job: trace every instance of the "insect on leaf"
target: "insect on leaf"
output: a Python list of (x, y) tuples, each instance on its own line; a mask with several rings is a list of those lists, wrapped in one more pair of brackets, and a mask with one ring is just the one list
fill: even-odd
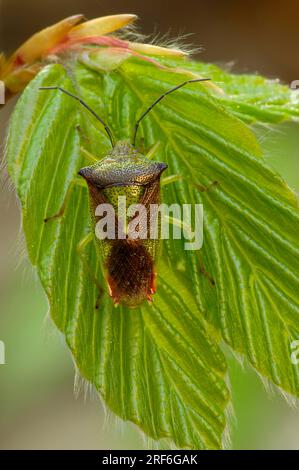
[[(22, 204), (24, 229), (30, 258), (37, 269), (51, 306), (51, 316), (69, 345), (80, 373), (95, 386), (106, 403), (121, 418), (134, 422), (149, 436), (157, 440), (166, 438), (177, 446), (197, 449), (221, 447), (226, 423), (226, 408), (229, 402), (229, 392), (226, 383), (226, 362), (219, 346), (221, 338), (235, 351), (243, 355), (259, 373), (292, 395), (299, 395), (298, 369), (290, 361), (290, 343), (298, 334), (299, 293), (298, 276), (298, 237), (299, 221), (296, 197), (279, 176), (266, 165), (254, 133), (243, 121), (260, 121), (273, 122), (298, 116), (298, 105), (288, 108), (289, 96), (280, 86), (259, 79), (264, 92), (273, 103), (266, 111), (257, 97), (250, 103), (254, 77), (235, 78), (211, 66), (186, 61), (182, 58), (143, 58), (136, 55), (114, 62), (114, 69), (101, 67), (101, 54), (97, 57), (93, 47), (91, 61), (86, 52), (68, 64), (68, 74), (61, 65), (48, 66), (31, 82), (18, 102), (10, 124), (7, 151), (9, 170)], [(62, 217), (45, 224), (43, 220), (59, 211), (72, 179), (87, 162), (80, 149), (84, 148), (100, 159), (110, 150), (109, 140), (102, 127), (82, 110), (77, 103), (60, 93), (39, 92), (40, 86), (60, 86), (81, 96), (109, 125), (116, 139), (132, 139), (135, 120), (161, 93), (198, 73), (211, 78), (228, 93), (219, 93), (209, 84), (193, 84), (164, 99), (143, 121), (137, 140), (147, 148), (160, 141), (155, 159), (169, 165), (168, 175), (177, 174), (183, 178), (163, 189), (163, 202), (185, 204), (203, 203), (204, 212), (204, 243), (201, 251), (185, 251), (184, 240), (165, 240), (159, 267), (158, 290), (152, 306), (145, 304), (135, 309), (114, 307), (105, 289), (98, 311), (94, 307), (98, 292), (78, 253), (78, 243), (91, 232), (87, 187), (75, 187)], [(105, 286), (94, 242), (85, 247), (83, 257), (101, 285)], [(286, 100), (281, 106), (271, 98), (278, 89)]]

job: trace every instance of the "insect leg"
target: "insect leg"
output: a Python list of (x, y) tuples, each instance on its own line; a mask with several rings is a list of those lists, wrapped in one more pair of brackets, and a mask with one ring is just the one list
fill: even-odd
[(215, 180), (216, 181), (212, 181), (211, 183), (206, 186), (204, 186), (200, 184), (194, 183), (192, 181), (192, 185), (201, 192), (206, 192), (208, 191), (219, 184), (219, 182)]
[(184, 178), (184, 177), (180, 175), (171, 175), (166, 177), (161, 180), (161, 186), (165, 186), (172, 183), (177, 181), (185, 179)]
[[(89, 160), (92, 163), (97, 163), (99, 160), (99, 158), (88, 151), (83, 147), (81, 145), (80, 149), (85, 158)], [(81, 136), (87, 144), (90, 143), (90, 139), (85, 135), (80, 126), (79, 124), (77, 127), (77, 129)]]
[(219, 184), (218, 181), (214, 181), (209, 184), (206, 186), (200, 185), (202, 184), (195, 183), (191, 180), (190, 180), (183, 176), (175, 174), (176, 175), (171, 175), (162, 179), (161, 182), (161, 186), (165, 186), (169, 184), (173, 183), (177, 181), (184, 180), (193, 186), (201, 192), (206, 192), (208, 191), (213, 187)]
[(146, 155), (146, 156), (149, 160), (153, 158), (157, 150), (160, 146), (160, 141), (156, 142), (155, 144), (151, 146)]
[(192, 234), (192, 228), (190, 224), (185, 224), (187, 223), (174, 217), (169, 217), (168, 215), (164, 214), (163, 217), (166, 222), (171, 224), (184, 230), (186, 231), (184, 232), (188, 232), (189, 235)]
[(92, 163), (97, 163), (99, 160), (99, 158), (98, 158), (85, 149), (86, 148), (81, 147), (81, 151), (85, 158), (89, 160)]
[(77, 248), (77, 253), (81, 260), (84, 267), (93, 281), (97, 288), (98, 292), (97, 300), (96, 301), (95, 308), (98, 310), (101, 299), (102, 296), (104, 291), (97, 279), (95, 275), (90, 268), (89, 264), (86, 260), (84, 256), (84, 251), (86, 247), (89, 243), (93, 241), (93, 234), (89, 233), (78, 243)]
[(202, 259), (202, 257), (199, 252), (198, 255), (198, 257), (201, 271), (202, 273), (208, 280), (211, 285), (212, 286), (214, 287), (215, 286), (215, 282), (211, 275), (209, 273), (206, 269), (204, 265), (204, 263)]
[(45, 224), (51, 220), (56, 219), (62, 217), (66, 208), (71, 195), (74, 187), (76, 185), (83, 187), (87, 187), (84, 181), (79, 178), (75, 177), (74, 178), (70, 183), (66, 193), (65, 196), (64, 200), (61, 207), (57, 213), (51, 216), (45, 218), (44, 220)]
[(90, 140), (88, 136), (86, 135), (82, 129), (83, 128), (79, 125), (77, 125), (76, 128), (82, 139), (83, 140), (87, 143), (90, 144)]
[[(195, 183), (180, 175), (171, 175), (161, 180), (161, 187), (181, 180), (185, 180), (189, 182), (194, 186), (201, 192), (207, 191), (219, 183), (216, 181), (212, 182), (207, 186), (203, 186)], [(190, 234), (192, 234), (192, 227), (184, 222), (176, 218), (164, 215), (165, 220), (175, 226), (179, 227), (184, 230)], [(211, 275), (209, 274), (204, 265), (202, 258), (200, 254), (198, 254), (199, 259), (200, 269), (202, 273), (208, 280), (212, 286), (215, 286), (215, 282)]]
[[(166, 215), (164, 215), (164, 219), (169, 223), (175, 226), (179, 227), (190, 234), (192, 234), (192, 227), (181, 220), (178, 219), (174, 217), (170, 217)], [(215, 286), (215, 282), (211, 275), (208, 272), (205, 267), (201, 256), (199, 252), (198, 254), (200, 269), (202, 273), (208, 280), (212, 286)]]

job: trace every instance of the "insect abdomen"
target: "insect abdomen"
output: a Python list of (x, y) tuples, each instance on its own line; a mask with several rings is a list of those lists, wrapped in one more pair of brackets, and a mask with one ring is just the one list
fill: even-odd
[(107, 261), (107, 271), (110, 293), (115, 303), (124, 303), (132, 307), (136, 306), (146, 299), (151, 300), (151, 295), (155, 292), (154, 283), (155, 277), (153, 260), (151, 256), (140, 240), (116, 240), (114, 243)]

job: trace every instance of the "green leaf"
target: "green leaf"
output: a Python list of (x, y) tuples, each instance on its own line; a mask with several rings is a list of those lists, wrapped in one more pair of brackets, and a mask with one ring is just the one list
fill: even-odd
[[(268, 79), (259, 75), (240, 74), (228, 73), (213, 64), (191, 61), (181, 61), (181, 66), (190, 72), (207, 76), (212, 78), (214, 83), (222, 89), (224, 93), (219, 95), (218, 99), (225, 107), (230, 109), (236, 116), (248, 123), (258, 122), (259, 123), (269, 124), (294, 119), (299, 122), (299, 93), (289, 86), (280, 84), (278, 80)], [(159, 61), (168, 66), (178, 67), (178, 61), (163, 60)]]
[[(104, 400), (116, 414), (139, 425), (153, 439), (170, 438), (178, 447), (203, 448), (220, 448), (225, 424), (224, 410), (228, 400), (228, 392), (225, 384), (226, 362), (217, 345), (217, 340), (200, 316), (195, 302), (188, 288), (171, 271), (166, 264), (161, 264), (159, 291), (152, 307), (146, 305), (139, 309), (114, 308), (107, 293), (101, 304), (100, 311), (94, 309), (97, 291), (77, 254), (77, 244), (90, 230), (87, 189), (76, 187), (62, 220), (44, 224), (43, 219), (59, 210), (69, 183), (84, 161), (80, 153), (80, 133), (75, 130), (79, 122), (77, 105), (67, 97), (38, 91), (38, 87), (55, 83), (72, 90), (70, 81), (61, 67), (55, 66), (44, 70), (25, 92), (17, 106), (11, 123), (8, 150), (9, 168), (16, 184), (23, 208), (23, 221), (31, 262), (36, 265), (51, 305), (51, 315), (57, 326), (65, 335), (78, 367), (83, 376), (96, 386)], [(91, 269), (101, 277), (95, 246), (87, 247), (85, 255)], [(103, 135), (94, 136), (101, 150)], [(81, 79), (87, 80), (86, 73)]]
[[(39, 86), (58, 85), (77, 93), (107, 121), (118, 139), (131, 138), (136, 117), (164, 91), (190, 77), (190, 72), (203, 74), (221, 82), (219, 70), (207, 65), (163, 59), (163, 67), (132, 57), (110, 72), (102, 70), (100, 60), (91, 67), (85, 57), (67, 65), (72, 81), (61, 66), (46, 67), (27, 88), (17, 105), (10, 126), (7, 153), (9, 169), (22, 203), (24, 229), (31, 261), (37, 268), (51, 306), (51, 316), (64, 335), (82, 375), (94, 384), (109, 407), (123, 419), (132, 421), (153, 439), (169, 438), (177, 447), (220, 448), (225, 426), (225, 408), (230, 398), (225, 382), (226, 363), (218, 345), (221, 337), (236, 351), (242, 354), (260, 374), (295, 396), (299, 395), (298, 371), (290, 359), (290, 343), (298, 334), (298, 237), (299, 221), (296, 197), (278, 175), (264, 163), (256, 138), (244, 121), (274, 122), (298, 115), (298, 105), (289, 112), (287, 91), (282, 104), (274, 103), (275, 92), (281, 86), (263, 81), (259, 97), (253, 97), (254, 79), (246, 76), (243, 80), (221, 74), (228, 95), (215, 94), (208, 84), (193, 84), (166, 98), (145, 118), (138, 138), (144, 137), (145, 147), (161, 142), (155, 158), (168, 164), (168, 174), (180, 174), (184, 179), (164, 188), (163, 195), (165, 203), (202, 203), (204, 208), (204, 245), (200, 252), (184, 251), (184, 240), (165, 240), (160, 266), (158, 290), (152, 307), (145, 305), (137, 309), (113, 308), (106, 293), (98, 312), (94, 308), (97, 290), (77, 253), (77, 244), (91, 231), (86, 188), (75, 188), (62, 218), (45, 224), (43, 220), (60, 209), (71, 180), (86, 162), (79, 151), (82, 145), (101, 159), (109, 149), (109, 141), (102, 128), (69, 98), (59, 93), (38, 91)], [(90, 268), (104, 284), (94, 244), (90, 244), (84, 254)], [(199, 190), (215, 181), (219, 182), (204, 193)], [(270, 105), (262, 106), (262, 93)]]
[[(162, 131), (165, 137), (164, 158), (171, 169), (187, 176), (193, 184), (179, 183), (169, 199), (184, 202), (203, 202), (205, 218), (204, 244), (201, 254), (204, 270), (209, 272), (216, 285), (212, 288), (208, 279), (200, 273), (200, 264), (192, 252), (189, 256), (181, 250), (180, 258), (185, 260), (185, 271), (189, 274), (200, 310), (205, 312), (207, 317), (222, 333), (224, 340), (236, 351), (242, 353), (259, 372), (284, 390), (297, 396), (299, 392), (298, 369), (291, 362), (291, 343), (298, 337), (299, 291), (298, 208), (296, 196), (277, 175), (264, 164), (253, 134), (242, 124), (204, 94), (190, 87), (177, 96), (172, 96), (152, 112), (151, 118), (144, 124), (145, 138), (152, 136), (154, 125), (158, 125), (159, 129), (155, 137), (157, 141)], [(153, 71), (145, 77), (144, 68), (127, 63), (123, 66), (127, 82), (142, 103), (140, 92), (159, 95), (163, 78), (167, 76), (169, 81), (163, 88), (179, 82), (179, 78), (159, 70)], [(195, 185), (207, 185), (216, 180), (219, 182), (218, 186), (200, 195)], [(173, 265), (178, 257), (178, 247), (171, 246), (167, 249)]]

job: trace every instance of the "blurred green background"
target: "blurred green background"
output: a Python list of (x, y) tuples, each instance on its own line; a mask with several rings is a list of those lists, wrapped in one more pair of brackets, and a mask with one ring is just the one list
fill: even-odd
[[(1, 180), (0, 203), (1, 224), (0, 239), (0, 340), (4, 341), (6, 349), (6, 365), (0, 365), (0, 449), (137, 449), (143, 446), (143, 439), (132, 425), (121, 423), (106, 412), (96, 395), (82, 382), (74, 386), (75, 368), (63, 339), (53, 326), (47, 314), (47, 302), (34, 272), (28, 263), (20, 229), (20, 213), (17, 200), (4, 172)], [(238, 72), (259, 72), (271, 77), (279, 77), (288, 83), (299, 78), (297, 50), (299, 32), (297, 24), (299, 5), (297, 1), (286, 0), (281, 4), (268, 1), (252, 2), (248, 5), (233, 0), (222, 2), (197, 0), (185, 2), (152, 0), (148, 2), (129, 1), (59, 0), (26, 0), (0, 0), (0, 49), (9, 52), (34, 32), (68, 15), (81, 12), (89, 18), (114, 13), (137, 13), (141, 18), (142, 29), (147, 33), (154, 31), (164, 33), (170, 31), (170, 36), (191, 32), (195, 34), (186, 40), (206, 49), (200, 55), (201, 59), (228, 65)], [(232, 433), (232, 449), (299, 449), (299, 412), (288, 406), (285, 400), (275, 392), (267, 391), (261, 381), (253, 372), (230, 357), (231, 384), (234, 410), (231, 417)], [(299, 174), (298, 125), (284, 124), (272, 130), (260, 128), (256, 129), (267, 159), (286, 179), (292, 187), (299, 191)], [(13, 99), (0, 113), (1, 151), (4, 146), (5, 129), (14, 103)], [(75, 388), (80, 390), (76, 399)]]

